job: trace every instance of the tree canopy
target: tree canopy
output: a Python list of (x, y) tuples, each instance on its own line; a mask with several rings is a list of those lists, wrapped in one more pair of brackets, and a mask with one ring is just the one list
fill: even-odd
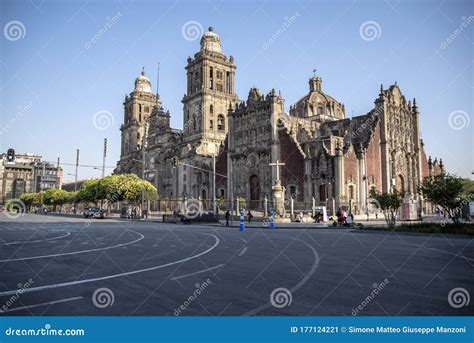
[(422, 183), (419, 190), (425, 199), (434, 204), (443, 208), (448, 214), (455, 224), (459, 219), (461, 215), (463, 206), (467, 203), (469, 197), (465, 192), (465, 184), (464, 180), (451, 174), (443, 174), (445, 173), (431, 177), (426, 177)]
[(136, 174), (121, 174), (108, 176), (101, 179), (93, 180), (89, 180), (84, 183), (78, 193), (78, 201), (87, 203), (88, 202), (97, 204), (101, 200), (106, 200), (111, 203), (114, 203), (120, 201), (126, 201), (132, 203), (138, 203), (142, 198), (142, 193), (145, 200), (156, 200), (157, 196), (156, 188), (149, 182), (141, 179)]
[(378, 193), (373, 187), (370, 192), (371, 197), (370, 202), (375, 204), (376, 207), (382, 210), (387, 224), (389, 228), (393, 228), (396, 223), (396, 217), (398, 209), (401, 205), (404, 194), (402, 192), (398, 192), (395, 188), (392, 193)]

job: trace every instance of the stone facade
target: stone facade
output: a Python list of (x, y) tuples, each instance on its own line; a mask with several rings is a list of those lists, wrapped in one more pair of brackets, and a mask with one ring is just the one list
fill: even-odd
[[(369, 207), (367, 201), (371, 187), (387, 193), (395, 189), (405, 192), (407, 200), (418, 201), (417, 187), (424, 176), (441, 172), (442, 161), (427, 159), (420, 135), (419, 114), (415, 99), (408, 102), (396, 83), (386, 89), (381, 86), (372, 110), (364, 115), (346, 118), (344, 105), (323, 91), (323, 80), (315, 73), (309, 80), (309, 91), (285, 112), (283, 95), (272, 90), (264, 96), (258, 88), (251, 88), (246, 101), (239, 101), (234, 89), (235, 69), (234, 59), (223, 54), (219, 36), (211, 29), (201, 37), (201, 50), (186, 62), (187, 92), (183, 98), (183, 131), (170, 128), (170, 113), (164, 111), (158, 95), (153, 95), (150, 82), (143, 73), (135, 81), (135, 90), (125, 98), (125, 119), (122, 128), (122, 155), (115, 172), (134, 172), (140, 175), (145, 155), (145, 177), (154, 182), (161, 198), (176, 198), (180, 197), (209, 199), (212, 195), (213, 177), (205, 170), (211, 170), (215, 155), (217, 173), (228, 177), (216, 176), (216, 195), (225, 199), (244, 198), (250, 208), (262, 209), (265, 196), (271, 203), (274, 194), (272, 190), (277, 180), (277, 169), (269, 163), (282, 162), (280, 176), (286, 199), (291, 199), (302, 208), (309, 208), (314, 203), (332, 208), (344, 207), (356, 213), (364, 213)], [(180, 165), (173, 169), (172, 158), (179, 157)]]

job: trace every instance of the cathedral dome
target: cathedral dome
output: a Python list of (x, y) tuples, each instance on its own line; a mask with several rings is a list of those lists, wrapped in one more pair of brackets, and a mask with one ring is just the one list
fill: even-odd
[(345, 119), (345, 114), (344, 105), (337, 101), (336, 99), (322, 91), (322, 80), (319, 76), (313, 75), (309, 81), (309, 93), (298, 100), (291, 110), (291, 114), (299, 117), (306, 118), (311, 117), (323, 121)]
[(145, 76), (144, 68), (143, 67), (141, 74), (136, 78), (134, 91), (136, 92), (147, 93), (152, 93), (151, 84), (151, 82), (149, 78)]
[(215, 52), (222, 53), (221, 43), (220, 41), (220, 37), (214, 32), (212, 27), (209, 27), (208, 31), (203, 35), (200, 42), (201, 46), (201, 51), (204, 50)]

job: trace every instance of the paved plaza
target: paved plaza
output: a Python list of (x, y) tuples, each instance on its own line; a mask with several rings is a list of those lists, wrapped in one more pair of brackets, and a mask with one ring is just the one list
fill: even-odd
[(473, 315), (473, 304), (456, 309), (447, 297), (453, 289), (462, 288), (472, 292), (474, 281), (474, 242), (468, 237), (434, 234), (427, 235), (379, 232), (359, 232), (351, 229), (307, 227), (270, 230), (266, 228), (252, 228), (240, 233), (237, 227), (230, 228), (214, 225), (187, 225), (137, 221), (133, 222), (109, 219), (92, 221), (84, 219), (27, 214), (17, 219), (0, 216), (0, 309), (7, 315), (223, 315), (336, 315), (340, 316), (365, 315)]

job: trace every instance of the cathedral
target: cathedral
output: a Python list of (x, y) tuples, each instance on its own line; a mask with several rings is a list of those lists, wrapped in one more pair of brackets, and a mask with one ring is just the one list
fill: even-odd
[[(121, 154), (115, 173), (135, 173), (156, 185), (160, 199), (211, 199), (214, 191), (228, 209), (237, 197), (248, 208), (260, 210), (267, 204), (275, 206), (281, 197), (284, 209), (289, 205), (302, 209), (310, 209), (315, 206), (326, 206), (329, 213), (340, 207), (358, 214), (368, 213), (370, 192), (373, 188), (380, 192), (403, 191), (405, 195), (404, 202), (424, 206), (417, 189), (423, 177), (439, 173), (443, 170), (442, 160), (427, 158), (420, 135), (419, 112), (415, 99), (407, 100), (396, 83), (385, 89), (382, 85), (375, 97), (373, 109), (367, 114), (346, 118), (345, 105), (323, 91), (323, 80), (314, 72), (308, 82), (308, 93), (304, 95), (286, 112), (282, 95), (273, 89), (264, 95), (258, 88), (251, 88), (245, 101), (239, 99), (234, 88), (236, 66), (233, 55), (228, 57), (223, 53), (220, 38), (210, 27), (200, 40), (200, 49), (194, 56), (188, 58), (186, 67), (187, 87), (183, 99), (183, 129), (170, 128), (170, 113), (163, 108), (159, 94), (153, 94), (150, 80), (143, 71), (136, 79), (134, 90), (124, 99), (124, 120), (121, 129)], [(215, 168), (216, 174), (209, 173)]]

